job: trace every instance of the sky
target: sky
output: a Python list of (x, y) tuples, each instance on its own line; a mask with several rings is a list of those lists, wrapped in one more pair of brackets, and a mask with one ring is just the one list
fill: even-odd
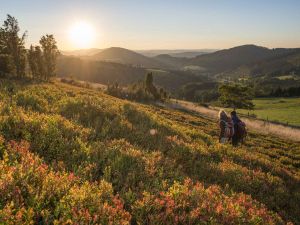
[(254, 44), (271, 48), (284, 47), (291, 48), (300, 47), (300, 0), (294, 0), (182, 0), (78, 0), (0, 0), (0, 19), (2, 25), (7, 13), (17, 18), (22, 31), (28, 31), (28, 36), (26, 41), (27, 47), (31, 44), (37, 44), (41, 36), (45, 34), (54, 34), (60, 50), (73, 50), (81, 47), (70, 35), (72, 27), (79, 22), (83, 22), (93, 29), (89, 42), (85, 47), (104, 48), (115, 46), (137, 50), (148, 49), (219, 49), (232, 47), (245, 44)]

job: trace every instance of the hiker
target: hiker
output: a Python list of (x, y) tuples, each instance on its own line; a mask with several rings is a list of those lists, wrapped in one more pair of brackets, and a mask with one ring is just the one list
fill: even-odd
[(219, 142), (222, 143), (227, 143), (232, 138), (234, 130), (233, 129), (233, 124), (231, 119), (226, 113), (224, 110), (220, 110), (219, 115), (219, 123), (220, 129)]
[(231, 114), (231, 119), (233, 123), (234, 132), (233, 133), (232, 140), (232, 144), (233, 146), (237, 146), (239, 142), (243, 142), (246, 135), (246, 130), (245, 126), (246, 126), (244, 122), (241, 121), (237, 115), (236, 111), (232, 111)]
[(233, 124), (234, 129), (234, 133), (232, 137), (232, 144), (233, 146), (237, 146), (239, 141), (238, 128), (238, 123), (241, 122), (241, 121), (237, 115), (236, 111), (232, 111), (231, 113), (231, 117)]

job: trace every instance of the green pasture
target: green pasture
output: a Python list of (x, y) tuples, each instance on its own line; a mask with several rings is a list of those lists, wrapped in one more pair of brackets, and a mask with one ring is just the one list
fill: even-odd
[(254, 110), (249, 111), (247, 110), (239, 110), (240, 113), (245, 114), (254, 114), (258, 117), (256, 118), (262, 119), (284, 123), (288, 123), (289, 125), (293, 125), (300, 126), (300, 99), (299, 97), (297, 98), (264, 98), (254, 99), (253, 103), (254, 101), (255, 106)]

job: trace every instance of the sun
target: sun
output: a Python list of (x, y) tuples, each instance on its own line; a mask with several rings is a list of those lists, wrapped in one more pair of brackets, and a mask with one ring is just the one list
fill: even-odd
[(75, 47), (78, 48), (87, 48), (91, 47), (91, 45), (95, 37), (95, 33), (94, 29), (92, 25), (86, 22), (81, 21), (74, 24), (70, 27), (69, 34), (70, 39)]

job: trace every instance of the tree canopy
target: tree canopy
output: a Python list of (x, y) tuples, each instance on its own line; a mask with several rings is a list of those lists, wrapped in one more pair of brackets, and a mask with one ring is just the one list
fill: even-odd
[(238, 84), (222, 84), (219, 88), (220, 97), (219, 98), (220, 103), (225, 107), (237, 108), (250, 109), (250, 110), (254, 108), (254, 105), (252, 101), (253, 97), (253, 95), (252, 91), (249, 87), (240, 85)]
[[(20, 28), (17, 19), (11, 15), (7, 15), (7, 18), (0, 29), (0, 75), (11, 77), (17, 77), (21, 78), (26, 77), (30, 77), (36, 79), (48, 80), (51, 77), (55, 76), (56, 60), (59, 53), (56, 43), (56, 41), (53, 35), (46, 35), (41, 37), (40, 44), (42, 46), (31, 46), (29, 50), (26, 50), (25, 46), (25, 42), (27, 31), (20, 35)], [(26, 69), (27, 65), (28, 65), (29, 70)]]

